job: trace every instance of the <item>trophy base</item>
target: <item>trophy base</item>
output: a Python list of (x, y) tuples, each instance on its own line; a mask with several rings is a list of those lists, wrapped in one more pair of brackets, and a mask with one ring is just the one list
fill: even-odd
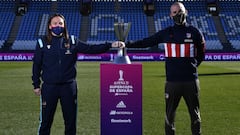
[(116, 64), (131, 64), (131, 62), (129, 56), (117, 56), (115, 57), (113, 62)]

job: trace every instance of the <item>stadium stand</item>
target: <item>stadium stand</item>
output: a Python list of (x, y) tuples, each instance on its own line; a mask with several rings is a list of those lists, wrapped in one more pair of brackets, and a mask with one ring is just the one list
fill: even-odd
[[(0, 31), (1, 35), (0, 33), (0, 49), (2, 48), (9, 35), (14, 19), (15, 15), (12, 11), (14, 6), (14, 3), (12, 2), (1, 2), (0, 5), (1, 9), (0, 7), (0, 22), (1, 26)], [(5, 27), (2, 27), (3, 26)]]
[[(131, 28), (129, 33), (128, 40), (134, 40), (143, 38), (147, 36), (148, 36), (146, 17), (143, 12), (142, 7), (142, 3), (140, 2), (121, 2), (120, 9), (114, 9), (115, 5), (114, 1), (110, 2), (103, 2), (99, 1), (97, 2), (93, 2), (93, 12), (90, 16), (91, 22), (91, 28), (90, 35), (88, 39), (88, 41), (100, 41), (100, 42), (108, 40), (110, 41), (117, 40), (114, 30), (114, 23), (117, 22), (122, 22), (124, 23), (131, 22)], [(106, 7), (110, 7), (111, 8), (106, 8)]]
[[(27, 11), (24, 15), (18, 17), (15, 13), (16, 7), (16, 0), (3, 0), (0, 4), (1, 7), (0, 12), (0, 23), (5, 27), (1, 27), (0, 32), (2, 33), (0, 36), (0, 49), (5, 48), (5, 50), (9, 50), (7, 47), (11, 46), (10, 50), (15, 51), (33, 51), (35, 47), (37, 39), (46, 34), (47, 20), (52, 13), (58, 12), (64, 15), (66, 19), (69, 33), (78, 37), (81, 37), (81, 32), (83, 24), (81, 24), (83, 18), (90, 20), (86, 26), (87, 31), (82, 32), (87, 36), (84, 40), (91, 43), (96, 43), (108, 41), (113, 41), (117, 40), (114, 30), (113, 24), (116, 22), (131, 22), (131, 27), (128, 38), (127, 40), (132, 41), (144, 38), (152, 34), (150, 31), (150, 27), (156, 32), (168, 26), (174, 24), (169, 16), (169, 6), (176, 0), (155, 0), (155, 14), (151, 17), (154, 19), (149, 21), (149, 16), (144, 13), (143, 8), (143, 0), (121, 0), (119, 3), (114, 0), (92, 0), (92, 10), (90, 16), (84, 16), (80, 14), (81, 6), (81, 0), (59, 0), (55, 1), (49, 0), (30, 0)], [(197, 27), (202, 31), (206, 39), (206, 47), (207, 51), (226, 51), (220, 35), (225, 35), (228, 43), (232, 45), (233, 51), (240, 51), (240, 15), (238, 9), (240, 5), (239, 0), (219, 0), (218, 4), (220, 9), (219, 19), (220, 17), (220, 26), (224, 31), (224, 33), (219, 33), (218, 27), (216, 25), (216, 20), (212, 15), (208, 13), (206, 2), (202, 0), (182, 0), (189, 12), (188, 17), (188, 22)], [(163, 47), (160, 43), (159, 46), (158, 51), (163, 51)], [(15, 27), (17, 23), (19, 26)]]
[(10, 12), (0, 12), (0, 24), (5, 27), (1, 27), (0, 32), (1, 33), (0, 36), (0, 48), (2, 47), (4, 43), (7, 39), (9, 35), (11, 28), (14, 18), (15, 14)]
[[(45, 2), (39, 1), (35, 1), (30, 3), (29, 10), (23, 17), (22, 20), (17, 37), (12, 46), (13, 51), (14, 50), (34, 50), (37, 42), (37, 38), (38, 38), (46, 34), (47, 22), (49, 15), (53, 13), (58, 12), (64, 15), (67, 22), (68, 29), (70, 33), (78, 37), (79, 37), (80, 26), (81, 16), (79, 12), (79, 6), (77, 6), (79, 2), (75, 1), (76, 2), (70, 2), (64, 1), (57, 3), (57, 8), (52, 9), (52, 2), (50, 1)], [(74, 10), (77, 12), (72, 12), (72, 10)]]
[(220, 9), (221, 7), (221, 12), (219, 16), (220, 16), (223, 27), (225, 32), (228, 39), (231, 43), (233, 47), (234, 48), (239, 50), (240, 48), (240, 16), (239, 9), (240, 5), (240, 1), (234, 1), (230, 2), (226, 1), (222, 1), (219, 3)]

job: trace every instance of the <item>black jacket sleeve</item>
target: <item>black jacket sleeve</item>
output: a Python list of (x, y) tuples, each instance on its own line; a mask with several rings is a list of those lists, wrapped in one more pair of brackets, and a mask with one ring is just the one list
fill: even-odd
[(79, 40), (75, 40), (77, 41), (76, 44), (76, 49), (78, 53), (93, 54), (98, 54), (106, 52), (111, 48), (111, 43), (106, 42), (102, 44), (89, 44), (85, 42)]
[(194, 44), (196, 44), (197, 54), (195, 58), (196, 58), (197, 62), (197, 65), (198, 67), (205, 58), (205, 40), (203, 34), (199, 31), (198, 30), (199, 35), (198, 33), (199, 36), (197, 38), (199, 39), (197, 40), (198, 42)]
[(33, 59), (32, 74), (32, 79), (33, 83), (32, 84), (34, 88), (34, 89), (39, 88), (40, 88), (41, 80), (40, 80), (42, 69), (42, 49), (38, 43), (37, 43)]
[(157, 45), (162, 42), (162, 35), (163, 31), (160, 31), (151, 36), (147, 37), (143, 39), (132, 42), (127, 42), (126, 45), (127, 48), (143, 48), (152, 47), (156, 45)]

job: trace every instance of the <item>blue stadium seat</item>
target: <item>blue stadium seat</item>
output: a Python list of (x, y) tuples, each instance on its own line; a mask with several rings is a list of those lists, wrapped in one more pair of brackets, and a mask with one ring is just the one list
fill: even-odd
[(15, 10), (15, 6), (16, 0), (9, 0), (7, 1), (2, 1), (4, 2), (1, 1), (0, 5), (1, 9), (0, 7), (0, 12), (14, 12)]
[(48, 0), (50, 1), (45, 0), (47, 1), (42, 2), (44, 1), (31, 1), (28, 7), (28, 12), (34, 12), (49, 13), (51, 11), (51, 7), (52, 1)]

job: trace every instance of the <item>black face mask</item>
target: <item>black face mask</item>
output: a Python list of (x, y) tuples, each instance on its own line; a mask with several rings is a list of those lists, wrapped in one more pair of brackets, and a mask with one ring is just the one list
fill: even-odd
[(186, 14), (180, 11), (179, 13), (174, 16), (173, 17), (174, 23), (178, 25), (183, 25), (186, 21)]

